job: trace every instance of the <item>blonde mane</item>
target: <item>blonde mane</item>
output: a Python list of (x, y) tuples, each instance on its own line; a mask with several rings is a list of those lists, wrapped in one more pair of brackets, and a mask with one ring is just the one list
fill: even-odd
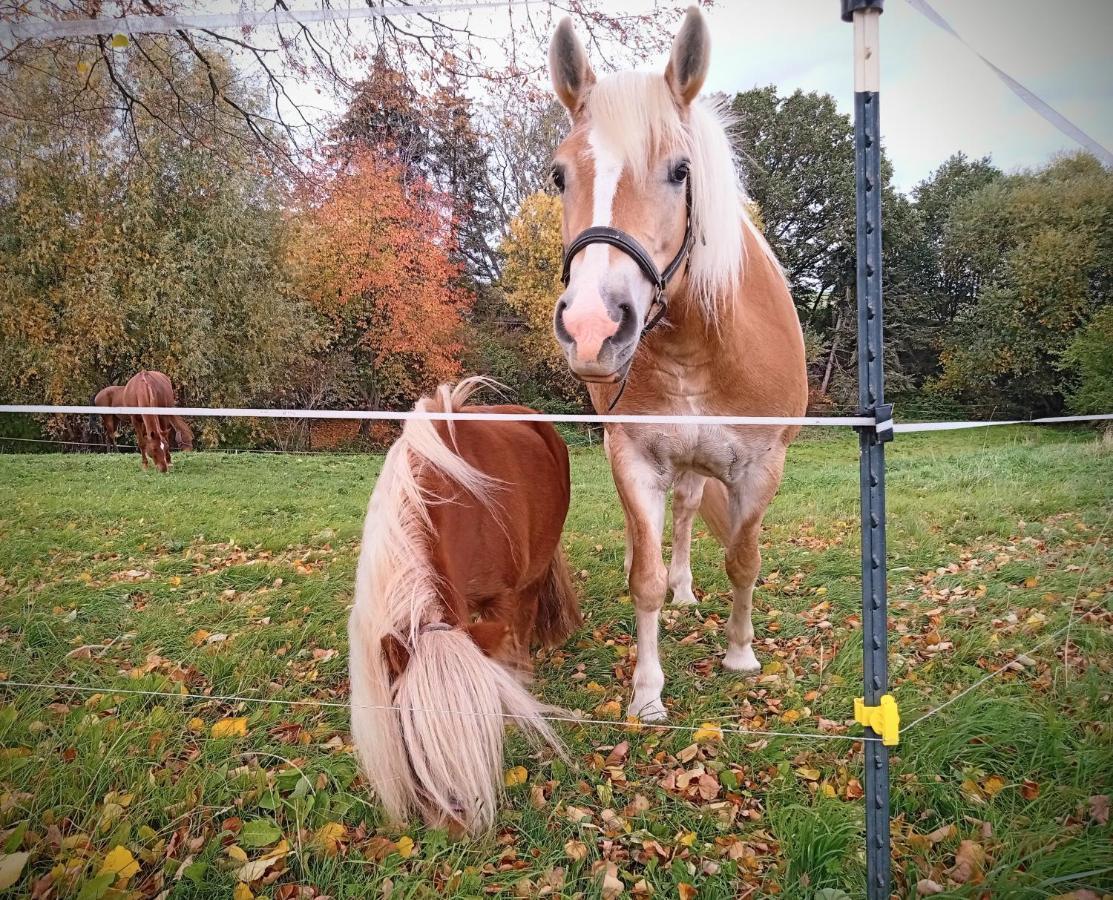
[(691, 161), (692, 223), (695, 240), (690, 259), (689, 281), (692, 298), (701, 306), (710, 322), (718, 322), (722, 313), (728, 312), (743, 270), (745, 255), (742, 229), (747, 229), (758, 238), (764, 253), (773, 259), (771, 251), (747, 213), (747, 199), (727, 132), (732, 120), (725, 103), (699, 98), (691, 105), (687, 123), (683, 120), (664, 77), (652, 73), (624, 72), (608, 75), (593, 86), (585, 104), (593, 127), (600, 130), (610, 146), (621, 155), (636, 180), (644, 177), (650, 158), (673, 149), (685, 153)]

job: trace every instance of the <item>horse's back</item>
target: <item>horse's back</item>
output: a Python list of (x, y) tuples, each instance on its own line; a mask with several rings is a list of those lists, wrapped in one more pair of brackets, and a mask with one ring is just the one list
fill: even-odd
[[(436, 423), (441, 439), (469, 464), (499, 483), (486, 504), (467, 494), (434, 472), (425, 472), (421, 485), (434, 496), (453, 498), (449, 503), (433, 503), (428, 509), (435, 537), (434, 553), (441, 573), (452, 583), (480, 595), (494, 595), (502, 591), (520, 589), (543, 578), (556, 552), (570, 502), (569, 458), (566, 444), (550, 423), (539, 421), (463, 421)], [(460, 411), (470, 413), (529, 414), (535, 411), (519, 406), (468, 406)]]

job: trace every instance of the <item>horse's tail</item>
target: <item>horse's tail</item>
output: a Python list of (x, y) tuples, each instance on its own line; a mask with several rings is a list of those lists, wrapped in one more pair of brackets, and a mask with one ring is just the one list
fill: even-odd
[(538, 597), (538, 609), (535, 633), (540, 643), (545, 646), (555, 646), (561, 644), (581, 625), (583, 620), (567, 560), (562, 548), (558, 546), (551, 562)]
[(699, 513), (722, 546), (727, 547), (734, 531), (729, 512), (729, 500), (726, 488), (720, 481), (708, 478), (705, 483)]
[[(561, 747), (543, 715), (544, 708), (520, 685), (512, 673), (486, 656), (466, 631), (443, 623), (436, 573), (429, 562), (427, 505), (444, 499), (428, 495), (418, 476), (429, 467), (482, 502), (490, 502), (499, 482), (469, 464), (449, 447), (432, 421), (412, 419), (389, 452), (370, 501), (357, 570), (355, 600), (349, 624), (352, 732), (365, 775), (391, 817), (399, 821), (417, 810), (429, 821), (460, 826), (473, 834), (493, 824), (501, 783), (504, 716), (512, 717), (529, 737)], [(417, 410), (456, 411), (485, 381), (471, 378), (452, 389), (446, 386), (417, 404)]]

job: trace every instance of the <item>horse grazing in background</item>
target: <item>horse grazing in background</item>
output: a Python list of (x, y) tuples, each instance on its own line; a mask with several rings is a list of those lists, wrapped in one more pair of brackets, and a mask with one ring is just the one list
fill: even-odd
[[(101, 407), (115, 407), (123, 405), (121, 398), (124, 390), (124, 386), (110, 385), (97, 392), (93, 399), (94, 405)], [(101, 416), (106, 445), (112, 449), (116, 449), (116, 441), (120, 417), (112, 413), (106, 413)]]
[[(181, 416), (172, 415), (165, 417), (169, 424), (169, 430), (179, 450), (186, 451), (193, 451), (193, 432), (189, 425)], [(161, 405), (167, 406), (177, 406), (176, 393), (170, 378), (163, 373), (155, 370), (149, 370), (148, 374), (159, 384), (159, 394), (164, 397), (169, 396), (170, 402)]]
[[(148, 468), (148, 455), (152, 459), (160, 472), (166, 473), (171, 465), (170, 446), (171, 417), (164, 415), (132, 414), (129, 419), (135, 431), (143, 468)], [(172, 386), (168, 377), (159, 372), (143, 370), (132, 377), (124, 387), (119, 398), (119, 405), (129, 407), (167, 407), (175, 405)]]
[[(502, 784), (504, 716), (510, 717), (533, 741), (564, 751), (543, 715), (545, 708), (521, 684), (531, 672), (531, 646), (561, 644), (582, 621), (560, 540), (570, 498), (568, 447), (553, 427), (545, 422), (439, 422), (411, 420), (389, 452), (369, 504), (356, 576), (355, 602), (349, 622), (352, 731), (364, 773), (389, 814), (398, 821), (417, 811), (428, 824), (474, 834), (493, 825)], [(531, 413), (518, 406), (472, 407), (463, 404), (486, 380), (473, 377), (417, 403), (417, 410)]]
[[(571, 117), (571, 132), (555, 154), (552, 176), (563, 198), (564, 280), (566, 288), (555, 306), (555, 332), (572, 372), (586, 382), (596, 410), (628, 413), (794, 417), (805, 414), (808, 393), (802, 332), (783, 273), (767, 242), (748, 216), (722, 112), (697, 99), (709, 66), (710, 33), (698, 9), (692, 6), (685, 15), (663, 75), (619, 72), (598, 81), (567, 18), (557, 27), (549, 52), (554, 90)], [(698, 510), (726, 549), (726, 569), (733, 588), (733, 609), (726, 626), (726, 669), (753, 673), (761, 668), (753, 650), (752, 595), (760, 569), (759, 535), (762, 518), (780, 483), (787, 448), (799, 427), (646, 426), (613, 424), (606, 426), (607, 453), (626, 518), (628, 578), (637, 618), (637, 662), (630, 713), (646, 720), (665, 719), (664, 677), (658, 654), (658, 619), (669, 586), (681, 603), (693, 601), (688, 556), (692, 519)], [(677, 532), (671, 577), (661, 558), (666, 495), (671, 487)]]

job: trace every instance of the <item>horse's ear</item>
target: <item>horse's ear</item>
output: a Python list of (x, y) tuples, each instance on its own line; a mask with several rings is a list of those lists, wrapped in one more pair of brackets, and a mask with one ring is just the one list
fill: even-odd
[(559, 24), (550, 42), (549, 61), (551, 78), (554, 91), (574, 120), (581, 110), (588, 91), (597, 79), (589, 64), (585, 48), (573, 28), (570, 18), (566, 17)]
[(708, 71), (710, 59), (710, 31), (698, 7), (690, 6), (673, 43), (670, 58), (665, 71), (665, 79), (672, 93), (678, 102), (686, 107), (695, 99), (703, 85)]

